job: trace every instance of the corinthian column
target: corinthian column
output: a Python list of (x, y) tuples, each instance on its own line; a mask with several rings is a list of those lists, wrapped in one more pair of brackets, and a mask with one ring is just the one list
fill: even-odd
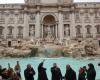
[(29, 27), (28, 20), (28, 16), (26, 12), (25, 11), (24, 18), (24, 24), (25, 28), (23, 30), (23, 38), (25, 39), (29, 39)]
[(75, 38), (76, 37), (75, 24), (75, 20), (74, 11), (71, 11), (71, 25), (70, 29), (71, 27), (70, 31), (70, 35), (71, 39)]
[(63, 40), (64, 36), (63, 23), (63, 16), (61, 11), (59, 11), (59, 18), (58, 29), (59, 33), (58, 31), (59, 39), (62, 40)]
[(36, 38), (40, 38), (40, 31), (41, 33), (40, 28), (40, 12), (38, 11), (36, 15), (36, 31), (35, 29), (36, 34)]

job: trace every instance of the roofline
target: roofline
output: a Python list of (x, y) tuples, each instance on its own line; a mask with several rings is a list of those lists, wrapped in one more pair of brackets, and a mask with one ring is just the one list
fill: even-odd
[(83, 4), (100, 4), (100, 2), (72, 2), (75, 3), (80, 4), (78, 3)]
[(24, 3), (0, 3), (0, 5), (22, 5), (26, 3)]

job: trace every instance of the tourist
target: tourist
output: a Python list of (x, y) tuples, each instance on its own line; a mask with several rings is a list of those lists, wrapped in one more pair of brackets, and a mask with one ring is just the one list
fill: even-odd
[(51, 69), (52, 76), (52, 80), (62, 80), (62, 76), (60, 68), (58, 67), (56, 63), (54, 63), (52, 68)]
[(12, 68), (10, 67), (10, 63), (8, 63), (8, 69)]
[(87, 71), (87, 80), (95, 80), (96, 74), (96, 72), (93, 64), (91, 63), (89, 63), (88, 66), (89, 67)]
[(2, 79), (5, 80), (9, 79), (8, 72), (9, 71), (5, 68), (3, 68), (2, 71)]
[(0, 74), (0, 80), (2, 80), (2, 76)]
[(0, 80), (2, 80), (2, 66), (0, 64)]
[(87, 73), (87, 69), (86, 66), (83, 66), (83, 68), (85, 72), (86, 73)]
[(26, 69), (24, 71), (25, 80), (34, 80), (35, 71), (34, 70), (31, 65), (32, 64), (28, 64)]
[(14, 72), (13, 68), (9, 68), (8, 71), (8, 75), (9, 79), (7, 80), (20, 80), (19, 76)]
[(84, 68), (80, 68), (79, 71), (78, 80), (86, 80), (86, 76), (85, 78), (86, 74)]
[(69, 64), (66, 66), (66, 67), (65, 80), (76, 80), (76, 72), (71, 68)]
[(21, 80), (21, 73), (20, 75), (21, 69), (19, 63), (19, 61), (17, 61), (17, 65), (16, 63), (14, 70), (15, 68), (15, 73), (17, 74), (20, 79)]
[(98, 66), (100, 66), (100, 63), (98, 63)]
[(38, 80), (48, 80), (46, 72), (46, 68), (43, 67), (44, 61), (46, 60), (44, 60), (39, 64), (38, 69)]
[(2, 73), (2, 66), (0, 64), (0, 77)]

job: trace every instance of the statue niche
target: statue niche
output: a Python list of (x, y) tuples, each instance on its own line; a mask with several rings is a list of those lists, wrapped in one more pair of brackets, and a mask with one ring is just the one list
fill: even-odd
[(49, 39), (53, 39), (55, 36), (55, 30), (56, 32), (55, 27), (55, 23), (56, 23), (55, 19), (52, 15), (48, 15), (44, 17), (43, 24), (43, 39), (44, 37), (47, 41)]

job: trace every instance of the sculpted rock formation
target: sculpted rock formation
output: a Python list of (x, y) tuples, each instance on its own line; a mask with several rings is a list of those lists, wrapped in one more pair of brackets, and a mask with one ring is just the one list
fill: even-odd
[(62, 43), (61, 45), (58, 41), (55, 45), (55, 43), (41, 43), (41, 41), (37, 42), (38, 41), (24, 41), (20, 43), (14, 44), (13, 43), (12, 47), (6, 47), (3, 42), (3, 44), (0, 44), (0, 56), (7, 57), (24, 57), (31, 56), (46, 57), (63, 57), (70, 56), (77, 57), (81, 56), (79, 57), (84, 56), (82, 57), (89, 56), (93, 56), (100, 55), (100, 49), (94, 42), (94, 40), (88, 39), (86, 40), (84, 40), (80, 42), (75, 41), (71, 41), (67, 40), (66, 41), (62, 41)]

